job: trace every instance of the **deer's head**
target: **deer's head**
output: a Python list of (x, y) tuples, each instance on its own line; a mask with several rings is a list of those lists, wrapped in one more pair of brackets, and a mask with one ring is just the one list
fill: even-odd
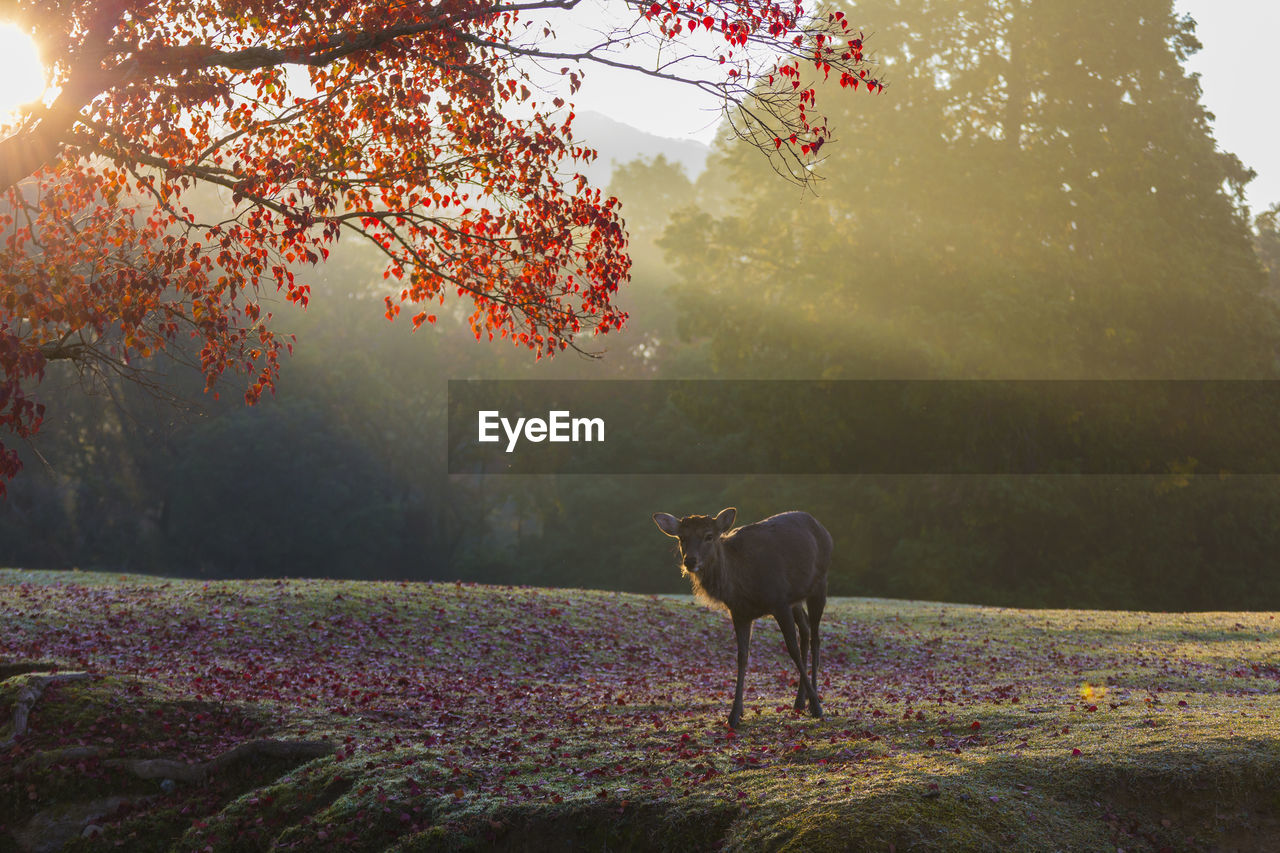
[(668, 513), (655, 513), (652, 520), (667, 535), (679, 540), (683, 569), (692, 574), (696, 574), (708, 565), (719, 537), (731, 528), (736, 516), (736, 508), (726, 508), (715, 516), (693, 515), (679, 519)]

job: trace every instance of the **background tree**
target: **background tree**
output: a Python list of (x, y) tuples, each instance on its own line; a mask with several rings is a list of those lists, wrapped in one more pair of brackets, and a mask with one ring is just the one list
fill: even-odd
[(1255, 217), (1255, 231), (1254, 244), (1260, 261), (1267, 276), (1267, 284), (1266, 293), (1272, 301), (1280, 300), (1280, 203), (1276, 203)]
[[(824, 180), (814, 197), (761, 179), (768, 171), (726, 140), (697, 184), (703, 203), (676, 216), (663, 241), (681, 277), (673, 298), (688, 345), (705, 347), (716, 375), (743, 378), (1275, 378), (1280, 335), (1259, 256), (1270, 259), (1273, 221), (1264, 215), (1252, 236), (1241, 190), (1252, 175), (1235, 157), (1216, 148), (1195, 80), (1182, 64), (1197, 47), (1192, 21), (1175, 17), (1170, 0), (1115, 4), (1011, 0), (872, 2), (858, 3), (859, 21), (873, 33), (893, 98), (875, 99), (832, 119), (857, 144), (819, 149)], [(1253, 606), (1250, 596), (1278, 594), (1269, 549), (1277, 544), (1275, 478), (1105, 477), (1077, 475), (1066, 458), (1059, 477), (852, 477), (836, 490), (798, 481), (774, 484), (775, 506), (803, 506), (822, 518), (845, 518), (831, 587), (860, 594), (1004, 603), (1153, 607)]]
[[(0, 187), (7, 189), (0, 301), (0, 423), (23, 436), (38, 429), (44, 410), (28, 393), (49, 360), (66, 359), (118, 371), (190, 334), (200, 342), (199, 359), (208, 387), (229, 367), (248, 371), (250, 403), (274, 384), (287, 340), (276, 335), (263, 293), (306, 304), (310, 287), (295, 269), (322, 261), (343, 233), (376, 245), (400, 290), (384, 299), (389, 318), (413, 305), (413, 327), (434, 321), (446, 291), (470, 299), (474, 335), (507, 337), (543, 356), (567, 348), (581, 332), (616, 329), (626, 316), (612, 301), (630, 266), (615, 202), (570, 173), (594, 153), (571, 138), (572, 110), (560, 111), (580, 83), (579, 63), (606, 63), (697, 85), (736, 105), (777, 117), (806, 140), (828, 133), (812, 111), (813, 92), (789, 84), (805, 63), (845, 74), (865, 73), (861, 44), (841, 16), (810, 18), (802, 8), (712, 0), (632, 6), (616, 31), (594, 46), (566, 48), (554, 38), (549, 12), (573, 10), (576, 0), (330, 3), (184, 0), (4, 0), (0, 14), (31, 34), (51, 67), (52, 101), (26, 109), (0, 142)], [(672, 45), (682, 56), (645, 67), (623, 49)], [(535, 62), (554, 62), (568, 91), (543, 91)], [(196, 205), (190, 193), (200, 186), (218, 189), (223, 204)], [(0, 481), (17, 471), (17, 454), (0, 450)], [(773, 156), (785, 166), (795, 160), (792, 148), (778, 146)], [(713, 77), (691, 62), (700, 54)], [(776, 86), (757, 85), (772, 73)]]
[(1275, 372), (1276, 313), (1259, 295), (1265, 284), (1252, 248), (1241, 190), (1252, 174), (1215, 146), (1196, 83), (1180, 64), (1198, 47), (1191, 21), (1175, 18), (1170, 0), (1084, 4), (991, 0), (858, 3), (858, 18), (876, 33), (877, 57), (892, 82), (893, 97), (863, 102), (831, 119), (855, 143), (822, 149), (818, 199), (760, 178), (767, 168), (728, 144), (699, 186), (735, 188), (728, 203), (718, 199), (672, 225), (668, 245), (685, 281), (680, 312), (691, 338), (709, 337), (719, 370), (742, 376), (898, 376), (1086, 378), (1271, 377)]

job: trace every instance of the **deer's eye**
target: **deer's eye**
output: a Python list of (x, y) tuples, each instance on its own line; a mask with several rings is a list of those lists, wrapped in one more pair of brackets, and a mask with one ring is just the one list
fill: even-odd
[(711, 542), (714, 537), (714, 533), (707, 533), (704, 537), (704, 542)]

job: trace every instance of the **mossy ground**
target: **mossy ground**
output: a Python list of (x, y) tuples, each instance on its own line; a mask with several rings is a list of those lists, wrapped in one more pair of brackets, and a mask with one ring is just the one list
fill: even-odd
[[(29, 659), (104, 676), (51, 689), (32, 712), (32, 727), (0, 765), (0, 832), (13, 833), (52, 800), (125, 793), (137, 798), (77, 850), (155, 837), (151, 849), (404, 851), (462, 849), (1017, 850), (1280, 849), (1280, 638), (1273, 613), (1169, 614), (1022, 610), (860, 599), (832, 602), (823, 623), (823, 721), (792, 713), (795, 679), (776, 628), (760, 621), (748, 679), (746, 719), (735, 733), (725, 726), (733, 679), (732, 633), (724, 617), (685, 600), (585, 591), (455, 585), (302, 581), (202, 582), (82, 574), (0, 571), (1, 667)], [(305, 764), (265, 762), (172, 790), (93, 766), (117, 755), (202, 761), (246, 738), (328, 738), (337, 754)], [(0, 684), (0, 741), (20, 679), (18, 672)], [(60, 762), (58, 749), (99, 748), (97, 759)]]

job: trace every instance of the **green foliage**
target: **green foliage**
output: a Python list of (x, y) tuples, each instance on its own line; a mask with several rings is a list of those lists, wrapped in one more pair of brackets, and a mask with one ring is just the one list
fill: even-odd
[[(677, 211), (661, 242), (682, 279), (673, 290), (682, 335), (708, 353), (716, 376), (738, 378), (1276, 378), (1278, 332), (1275, 293), (1268, 285), (1276, 243), (1274, 215), (1260, 216), (1251, 234), (1241, 191), (1253, 173), (1215, 147), (1196, 81), (1180, 65), (1197, 48), (1192, 21), (1175, 17), (1169, 0), (1125, 4), (967, 0), (948, 4), (873, 1), (855, 7), (890, 84), (884, 96), (843, 101), (833, 126), (857, 129), (821, 151), (822, 184), (813, 198), (769, 179), (768, 169), (740, 148), (724, 144), (699, 182), (700, 207)], [(1270, 607), (1280, 600), (1266, 552), (1275, 545), (1280, 503), (1273, 477), (1181, 477), (850, 477), (822, 489), (809, 481), (770, 484), (770, 511), (801, 505), (825, 521), (837, 537), (831, 588), (838, 593), (1028, 605), (1177, 608)], [(1133, 426), (1152, 413), (1120, 411)], [(739, 493), (760, 486), (743, 480)]]
[(1125, 4), (969, 0), (949, 4), (873, 2), (856, 7), (891, 83), (884, 96), (840, 100), (834, 127), (857, 128), (822, 152), (819, 196), (806, 197), (767, 176), (768, 168), (742, 147), (726, 146), (698, 186), (732, 189), (731, 200), (677, 216), (664, 242), (684, 279), (678, 303), (686, 335), (709, 338), (721, 376), (838, 378), (938, 376), (952, 378), (1274, 377), (1277, 319), (1251, 246), (1240, 190), (1251, 176), (1235, 158), (1216, 150), (1196, 84), (1179, 64), (1196, 47), (1191, 23), (1174, 18), (1170, 0)]
[(311, 575), (319, 572), (351, 576), (375, 574), (394, 560), (401, 508), (387, 488), (389, 479), (374, 458), (349, 433), (314, 406), (263, 405), (234, 412), (193, 430), (178, 447), (178, 460), (172, 472), (167, 530), (181, 564), (225, 566), (238, 575)]
[(1255, 231), (1254, 242), (1257, 253), (1268, 280), (1266, 294), (1273, 301), (1280, 297), (1280, 203), (1276, 203), (1255, 218)]

